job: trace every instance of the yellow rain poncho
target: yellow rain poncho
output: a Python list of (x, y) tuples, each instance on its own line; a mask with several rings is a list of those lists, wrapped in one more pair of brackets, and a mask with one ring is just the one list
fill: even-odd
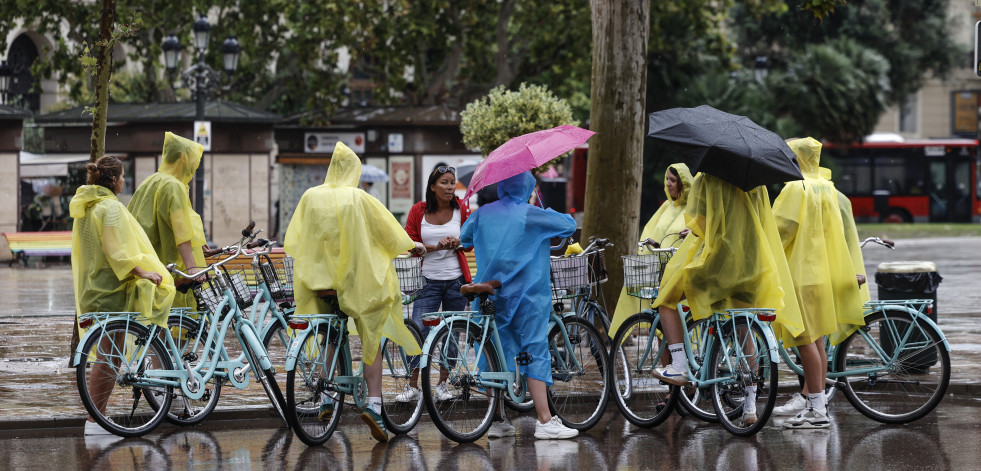
[(340, 308), (353, 320), (362, 341), (364, 361), (371, 365), (379, 349), (381, 336), (387, 338), (404, 347), (408, 354), (421, 354), (421, 349), (403, 322), (400, 288), (392, 260), (397, 255), (413, 248), (414, 243), (390, 212), (378, 200), (358, 188), (362, 162), (345, 144), (337, 143), (323, 185), (308, 189), (301, 198), (287, 229), (284, 246), (285, 252), (294, 258), (294, 291), (297, 314), (326, 313), (327, 306), (316, 294), (316, 290), (337, 289)]
[[(92, 312), (140, 312), (155, 324), (165, 327), (175, 291), (173, 279), (158, 258), (142, 228), (111, 191), (101, 185), (86, 185), (79, 187), (69, 206), (73, 222), (71, 260), (77, 314)], [(136, 267), (161, 274), (162, 280), (159, 286), (148, 280), (136, 277), (130, 273)]]
[(746, 192), (712, 175), (701, 173), (695, 177), (686, 210), (686, 225), (691, 231), (665, 269), (658, 296), (652, 304), (656, 307), (662, 304), (674, 308), (685, 296), (696, 321), (729, 308), (776, 308), (777, 318), (772, 324), (779, 339), (791, 340), (804, 330), (790, 275), (770, 206), (766, 187), (762, 186)]
[[(676, 163), (668, 167), (677, 170), (680, 180), (680, 195), (678, 199), (665, 201), (654, 214), (642, 230), (639, 240), (643, 241), (649, 238), (659, 243), (667, 245), (675, 245), (680, 243), (681, 239), (664, 238), (669, 234), (679, 233), (685, 229), (685, 211), (693, 178), (687, 166), (683, 163)], [(645, 307), (642, 299), (627, 295), (625, 287), (621, 292), (617, 302), (615, 311), (608, 334), (612, 338), (621, 324), (632, 315), (638, 313)], [(665, 195), (670, 195), (666, 181), (669, 172), (665, 172)], [(644, 253), (644, 248), (639, 248), (638, 253)]]
[[(855, 268), (839, 202), (839, 193), (832, 183), (820, 175), (819, 163), (822, 144), (811, 137), (787, 142), (797, 156), (805, 180), (788, 182), (774, 202), (773, 211), (793, 279), (797, 297), (803, 316), (804, 330), (789, 346), (809, 344), (826, 335), (831, 335), (832, 344), (838, 343), (863, 323), (862, 294), (856, 280)], [(854, 232), (854, 243), (857, 247), (857, 233), (852, 220), (849, 232)], [(842, 335), (832, 335), (840, 331)]]
[[(188, 185), (200, 164), (203, 151), (202, 145), (167, 131), (164, 141), (161, 164), (157, 173), (146, 178), (137, 189), (127, 208), (143, 228), (158, 256), (164, 264), (175, 263), (180, 270), (186, 272), (187, 268), (178, 251), (178, 245), (187, 242), (191, 243), (195, 266), (200, 267), (206, 266), (202, 248), (206, 243), (201, 218), (193, 209), (188, 194)], [(196, 301), (191, 291), (185, 294), (177, 293), (173, 307), (196, 307)]]

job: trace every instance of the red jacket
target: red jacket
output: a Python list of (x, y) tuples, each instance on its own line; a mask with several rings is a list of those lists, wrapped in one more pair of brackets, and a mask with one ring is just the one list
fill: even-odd
[[(420, 201), (412, 206), (408, 214), (405, 227), (405, 230), (412, 240), (421, 243), (421, 225), (426, 209), (426, 201)], [(472, 279), (467, 259), (462, 249), (458, 249), (456, 253), (465, 282), (470, 283)], [(459, 207), (461, 228), (470, 214), (469, 207), (464, 205), (459, 198), (455, 198)]]

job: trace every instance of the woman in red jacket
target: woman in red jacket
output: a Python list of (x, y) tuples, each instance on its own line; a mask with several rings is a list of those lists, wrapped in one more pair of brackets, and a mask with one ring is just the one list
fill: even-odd
[[(440, 165), (433, 170), (429, 177), (425, 194), (425, 201), (418, 202), (410, 209), (405, 228), (411, 239), (424, 245), (427, 252), (424, 256), (421, 271), (426, 280), (425, 286), (419, 292), (412, 311), (412, 319), (422, 331), (423, 340), (427, 337), (430, 329), (422, 324), (424, 314), (440, 311), (460, 311), (467, 308), (467, 301), (459, 292), (463, 284), (472, 282), (466, 257), (459, 247), (460, 230), (469, 215), (469, 209), (455, 196), (456, 178), (454, 167)], [(394, 399), (398, 402), (408, 402), (417, 400), (421, 392), (418, 388), (418, 359), (413, 357), (410, 384)], [(444, 383), (449, 372), (441, 371), (439, 382), (435, 391), (435, 400), (445, 400), (454, 398)]]

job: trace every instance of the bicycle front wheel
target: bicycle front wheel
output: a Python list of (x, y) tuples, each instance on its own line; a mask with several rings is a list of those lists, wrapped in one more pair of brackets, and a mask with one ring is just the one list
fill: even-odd
[(482, 343), (480, 326), (464, 321), (455, 321), (441, 327), (430, 346), (428, 364), (421, 370), (423, 395), (430, 415), (437, 428), (447, 437), (459, 443), (470, 443), (482, 437), (490, 427), (497, 405), (498, 389), (482, 385), (480, 381), (481, 372), (500, 372), (494, 346), (490, 340)]
[[(385, 339), (382, 348), (383, 371), (382, 384), (383, 411), (382, 415), (388, 429), (396, 434), (405, 434), (412, 430), (420, 418), (424, 405), (422, 394), (418, 395), (415, 399), (404, 399), (402, 403), (395, 399), (409, 387), (414, 363), (418, 369), (418, 358), (408, 356), (402, 347), (389, 339)], [(420, 331), (414, 322), (406, 322), (406, 326), (412, 334), (417, 343), (421, 346), (423, 342)]]
[(287, 371), (286, 380), (286, 414), (288, 422), (302, 442), (310, 446), (320, 445), (329, 439), (339, 423), (344, 402), (344, 395), (334, 387), (334, 379), (338, 376), (350, 376), (350, 356), (346, 348), (341, 349), (341, 358), (337, 358), (336, 367), (331, 369), (332, 357), (338, 349), (340, 336), (335, 323), (325, 323), (294, 340), (301, 342), (294, 368)]
[(933, 410), (943, 398), (950, 380), (950, 358), (941, 334), (924, 322), (915, 320), (907, 311), (887, 310), (873, 313), (865, 318), (866, 324), (843, 341), (838, 347), (835, 362), (835, 371), (847, 375), (843, 390), (848, 401), (863, 414), (872, 419), (886, 424), (902, 424), (918, 420)]
[[(170, 407), (174, 387), (152, 384), (144, 381), (146, 370), (172, 370), (172, 362), (159, 338), (151, 337), (147, 327), (131, 321), (114, 321), (92, 334), (84, 344), (80, 361), (76, 367), (76, 379), (80, 398), (87, 411), (102, 427), (116, 435), (124, 437), (138, 437), (152, 431), (163, 419)], [(152, 395), (154, 400), (147, 399)]]
[[(721, 337), (712, 349), (709, 367), (709, 380), (724, 379), (711, 385), (712, 399), (717, 418), (726, 430), (737, 436), (752, 436), (764, 427), (770, 416), (776, 400), (778, 375), (777, 364), (770, 359), (769, 353), (774, 346), (770, 345), (760, 325), (743, 316), (738, 316), (726, 321), (722, 328)], [(753, 400), (753, 405), (748, 407), (747, 400)], [(755, 408), (755, 417), (751, 412)]]
[(619, 328), (613, 342), (611, 363), (612, 367), (610, 383), (617, 406), (628, 421), (638, 427), (651, 428), (663, 422), (675, 407), (677, 395), (672, 393), (673, 387), (665, 384), (653, 376), (653, 372), (659, 365), (660, 358), (667, 348), (663, 340), (659, 320), (651, 312), (641, 312), (630, 317)]
[(548, 398), (550, 407), (566, 426), (579, 430), (587, 430), (597, 423), (604, 412), (609, 399), (610, 387), (608, 380), (610, 362), (605, 344), (596, 328), (582, 318), (574, 317), (565, 317), (561, 325), (554, 325), (548, 336), (548, 343), (551, 356), (553, 384), (549, 388)]

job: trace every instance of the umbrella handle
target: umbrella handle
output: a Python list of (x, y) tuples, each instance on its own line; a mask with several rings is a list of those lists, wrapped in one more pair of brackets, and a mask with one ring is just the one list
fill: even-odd
[(539, 207), (543, 209), (545, 209), (543, 200), (542, 199), (540, 191), (539, 191), (537, 185), (534, 190), (537, 197), (536, 200), (538, 208)]

